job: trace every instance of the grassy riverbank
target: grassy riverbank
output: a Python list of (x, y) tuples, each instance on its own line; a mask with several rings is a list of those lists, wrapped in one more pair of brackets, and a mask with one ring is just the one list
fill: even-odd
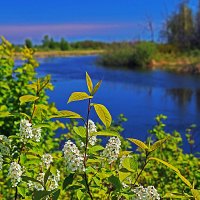
[(99, 61), (101, 64), (110, 67), (124, 68), (124, 67), (132, 69), (140, 68), (143, 69), (158, 69), (167, 70), (180, 73), (200, 74), (200, 50), (181, 51), (176, 49), (172, 46), (162, 44), (158, 44), (149, 42), (142, 42), (133, 44), (129, 43), (123, 43), (113, 46), (105, 51), (102, 55)]
[[(90, 55), (95, 55), (100, 54), (104, 52), (103, 50), (69, 50), (65, 51), (57, 50), (41, 51), (37, 51), (37, 49), (34, 54), (36, 58), (40, 58), (53, 57), (57, 57), (61, 56), (64, 57), (73, 56)], [(21, 53), (17, 52), (16, 55), (16, 57), (20, 57)]]

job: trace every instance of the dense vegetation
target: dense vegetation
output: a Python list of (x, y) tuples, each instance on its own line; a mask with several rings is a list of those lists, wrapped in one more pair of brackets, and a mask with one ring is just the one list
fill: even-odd
[[(33, 51), (26, 47), (22, 49), (23, 61), (22, 66), (16, 66), (13, 55), (15, 50), (9, 42), (3, 38), (0, 47), (1, 85), (0, 106), (1, 131), (0, 140), (0, 199), (54, 199), (137, 199), (153, 200), (162, 198), (169, 199), (179, 198), (200, 200), (200, 160), (194, 154), (184, 154), (182, 148), (182, 138), (179, 132), (166, 133), (163, 121), (167, 118), (162, 115), (156, 116), (156, 124), (150, 131), (149, 138), (144, 142), (131, 138), (125, 139), (120, 134), (123, 129), (121, 123), (127, 120), (121, 115), (117, 123), (112, 122), (112, 117), (104, 105), (95, 103), (95, 94), (101, 85), (101, 80), (94, 86), (89, 74), (86, 73), (86, 84), (89, 92), (75, 92), (68, 98), (68, 103), (84, 100), (88, 102), (86, 112), (88, 117), (84, 118), (77, 113), (66, 110), (58, 111), (54, 104), (49, 105), (47, 101), (48, 97), (45, 92), (46, 89), (52, 89), (50, 82), (50, 77), (36, 79), (35, 68), (39, 65), (33, 56)], [(95, 124), (90, 118), (90, 112), (96, 112), (103, 124)], [(69, 132), (56, 139), (55, 132), (57, 128), (64, 128)], [(77, 119), (65, 124), (58, 121), (59, 118), (70, 119)], [(187, 135), (189, 142), (193, 143), (190, 130)], [(103, 145), (102, 140), (107, 144)], [(137, 151), (134, 150), (137, 145)]]
[[(34, 45), (32, 41), (30, 38), (25, 39), (24, 45), (28, 48), (34, 48), (38, 51), (53, 51), (58, 50), (62, 51), (75, 50), (100, 50), (104, 49), (110, 45), (109, 43), (102, 42), (98, 41), (86, 40), (85, 41), (69, 42), (64, 38), (61, 38), (60, 41), (57, 41), (53, 38), (48, 35), (45, 35), (42, 40), (41, 43), (42, 44)], [(19, 51), (21, 45), (16, 45), (16, 47)]]

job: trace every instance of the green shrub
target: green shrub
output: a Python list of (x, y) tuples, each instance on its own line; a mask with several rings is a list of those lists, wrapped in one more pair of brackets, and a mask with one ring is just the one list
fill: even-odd
[(106, 66), (117, 67), (123, 67), (134, 68), (138, 67), (143, 68), (148, 66), (156, 53), (156, 46), (154, 43), (146, 42), (140, 42), (133, 45), (134, 44), (127, 44), (127, 43), (112, 47), (112, 48), (107, 51), (101, 56), (100, 63)]
[[(9, 129), (13, 128), (13, 135), (6, 137), (4, 134), (0, 136), (0, 198), (4, 200), (11, 199), (30, 199), (39, 200), (50, 199), (54, 200), (59, 199), (77, 199), (81, 200), (92, 199), (137, 199), (141, 197), (146, 200), (160, 199), (159, 192), (163, 198), (171, 198), (192, 199), (199, 200), (200, 190), (200, 175), (199, 171), (200, 163), (199, 159), (189, 154), (183, 154), (181, 147), (182, 139), (180, 134), (176, 132), (169, 134), (164, 131), (165, 124), (161, 121), (167, 117), (161, 115), (156, 117), (156, 126), (150, 131), (151, 137), (145, 142), (132, 138), (125, 139), (119, 134), (123, 129), (119, 124), (127, 120), (121, 115), (117, 124), (112, 123), (112, 117), (107, 108), (103, 105), (95, 102), (95, 95), (101, 85), (101, 81), (97, 82), (94, 86), (89, 74), (86, 73), (86, 81), (89, 92), (73, 92), (68, 99), (68, 103), (85, 100), (87, 101), (86, 114), (85, 118), (77, 113), (67, 110), (58, 110), (53, 106), (48, 105), (44, 100), (45, 90), (49, 88), (49, 78), (32, 80), (26, 83), (26, 87), (32, 90), (26, 91), (17, 101), (18, 108), (25, 107), (25, 114), (19, 111), (1, 110), (0, 115), (4, 126), (16, 117), (16, 126), (10, 126)], [(6, 54), (11, 45), (7, 41), (3, 39), (3, 44), (7, 44), (3, 48), (5, 55), (0, 58), (2, 66), (6, 66), (6, 70), (3, 68), (10, 78), (5, 80), (12, 82), (15, 77), (10, 77), (10, 71), (13, 67), (13, 61), (9, 63), (10, 54)], [(55, 130), (59, 127), (66, 127), (58, 121), (53, 122), (50, 120), (59, 118), (80, 120), (81, 126), (75, 121), (67, 125), (69, 133), (64, 135), (60, 138), (54, 138)], [(95, 112), (102, 123), (97, 125), (90, 119), (90, 112)], [(62, 139), (66, 140), (63, 148), (58, 148)], [(136, 152), (131, 149), (130, 142), (138, 148)], [(102, 138), (108, 138), (106, 145), (102, 145)], [(20, 77), (19, 82), (24, 80)], [(27, 56), (31, 54), (28, 50)], [(32, 66), (34, 62), (28, 64)]]

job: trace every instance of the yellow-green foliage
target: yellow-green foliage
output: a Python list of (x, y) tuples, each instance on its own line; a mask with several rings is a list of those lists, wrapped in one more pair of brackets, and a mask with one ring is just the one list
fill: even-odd
[[(172, 198), (191, 199), (200, 200), (200, 177), (199, 168), (200, 163), (199, 159), (189, 154), (184, 154), (180, 146), (182, 139), (179, 133), (167, 134), (164, 130), (164, 125), (161, 120), (166, 117), (161, 115), (156, 118), (157, 124), (150, 133), (153, 136), (144, 142), (133, 138), (123, 139), (119, 132), (123, 130), (119, 125), (112, 123), (112, 118), (108, 110), (104, 105), (95, 103), (95, 95), (101, 84), (101, 80), (94, 85), (88, 73), (86, 73), (86, 81), (89, 92), (73, 92), (68, 99), (68, 103), (77, 103), (77, 101), (87, 101), (86, 114), (85, 118), (79, 114), (68, 110), (62, 110), (58, 111), (53, 105), (48, 105), (45, 93), (45, 89), (51, 88), (49, 77), (35, 80), (35, 73), (34, 69), (38, 64), (33, 58), (33, 53), (31, 49), (24, 48), (25, 63), (20, 67), (15, 68), (13, 54), (14, 50), (11, 45), (3, 37), (2, 41), (0, 62), (2, 71), (1, 76), (3, 85), (2, 89), (1, 104), (3, 108), (0, 113), (3, 133), (0, 137), (0, 198), (4, 200), (11, 199), (32, 199), (36, 200), (49, 198), (54, 200), (59, 199), (77, 199), (81, 200), (92, 199), (135, 199), (139, 193), (135, 190), (140, 185), (151, 188), (151, 192), (143, 191), (143, 199), (147, 200), (158, 199), (157, 189), (161, 197)], [(54, 138), (56, 129), (60, 127), (65, 128), (64, 124), (57, 121), (53, 122), (50, 120), (58, 118), (64, 118), (80, 120), (81, 126), (76, 122), (67, 125), (69, 133), (64, 135), (60, 138)], [(90, 112), (96, 112), (102, 123), (96, 126), (90, 119)], [(62, 150), (59, 146), (61, 139), (65, 139), (65, 144)], [(105, 146), (102, 143), (102, 138), (110, 138)], [(130, 142), (135, 147), (139, 147), (137, 152), (131, 149)], [(123, 116), (120, 116), (119, 123), (126, 121)], [(13, 102), (6, 99), (12, 95)], [(8, 137), (4, 136), (8, 134), (13, 133)], [(20, 92), (20, 86), (23, 92)], [(15, 76), (12, 75), (14, 70)]]

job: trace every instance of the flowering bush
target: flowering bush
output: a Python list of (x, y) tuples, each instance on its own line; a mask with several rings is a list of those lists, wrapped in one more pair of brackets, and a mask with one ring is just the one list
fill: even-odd
[[(25, 105), (30, 109), (25, 113), (17, 113), (20, 117), (15, 135), (8, 136), (0, 135), (0, 199), (33, 199), (37, 200), (42, 199), (108, 199), (135, 199), (156, 200), (164, 197), (159, 185), (155, 182), (162, 182), (160, 170), (163, 174), (167, 169), (158, 168), (159, 180), (155, 176), (155, 161), (168, 168), (182, 181), (187, 190), (187, 194), (181, 191), (169, 191), (165, 196), (167, 198), (194, 198), (199, 200), (198, 179), (195, 184), (191, 184), (190, 180), (185, 177), (182, 172), (171, 164), (165, 161), (167, 157), (162, 151), (166, 146), (170, 148), (170, 141), (175, 141), (173, 136), (169, 136), (162, 130), (163, 126), (161, 122), (162, 117), (158, 117), (158, 125), (152, 130), (152, 134), (155, 134), (155, 140), (152, 138), (145, 142), (132, 138), (124, 139), (116, 130), (120, 129), (112, 127), (112, 118), (108, 110), (105, 106), (94, 101), (96, 93), (101, 85), (101, 80), (94, 86), (90, 77), (86, 72), (86, 81), (88, 89), (88, 93), (84, 92), (75, 92), (70, 95), (67, 103), (84, 100), (88, 101), (86, 118), (72, 111), (66, 110), (59, 111), (55, 108), (53, 112), (44, 111), (48, 108), (39, 99), (44, 97), (42, 90), (48, 87), (49, 79), (40, 79), (27, 85), (32, 88), (31, 94), (27, 93), (19, 98), (20, 105)], [(55, 128), (56, 123), (50, 121), (56, 118), (64, 118), (80, 120), (81, 126), (75, 125), (70, 127), (70, 134), (65, 135), (65, 145), (61, 148), (57, 148), (61, 140), (52, 137), (51, 133)], [(96, 125), (90, 118), (90, 112), (95, 111), (103, 125)], [(1, 111), (0, 117), (8, 119), (15, 117), (15, 113)], [(138, 154), (130, 149), (130, 142), (138, 147)], [(100, 137), (108, 138), (106, 145), (102, 145)], [(196, 170), (198, 172), (199, 161), (194, 161), (197, 163)], [(194, 179), (199, 177), (194, 173)], [(159, 191), (156, 190), (158, 185)]]

